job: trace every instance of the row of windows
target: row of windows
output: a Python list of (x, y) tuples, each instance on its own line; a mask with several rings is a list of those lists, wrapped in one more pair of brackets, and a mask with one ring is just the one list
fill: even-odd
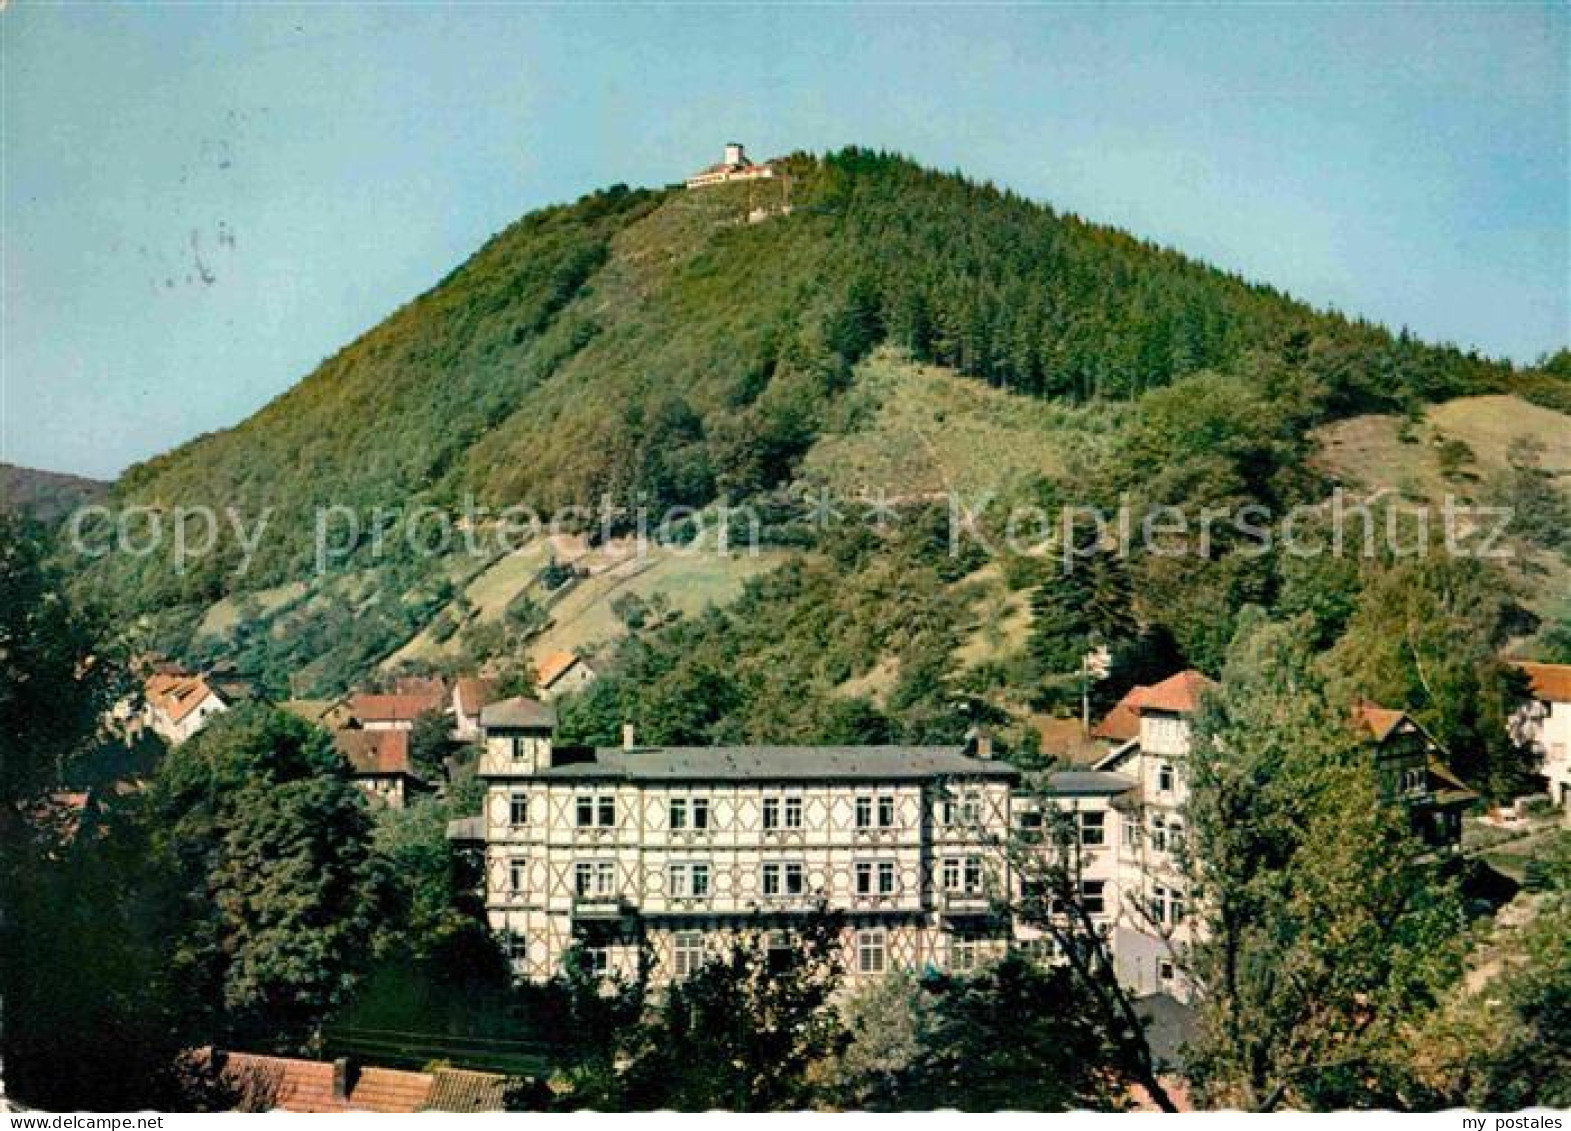
[[(668, 822), (672, 831), (704, 831), (710, 828), (711, 801), (704, 797), (677, 798), (668, 800)], [(856, 829), (890, 829), (896, 827), (896, 805), (893, 796), (857, 796), (854, 805)], [(617, 802), (613, 796), (581, 795), (575, 799), (575, 825), (579, 828), (611, 828), (617, 825)], [(762, 827), (766, 830), (803, 828), (803, 800), (800, 796), (766, 797), (762, 802)], [(943, 823), (975, 825), (980, 821), (980, 804), (974, 797), (958, 801), (946, 799), (942, 806)], [(529, 823), (529, 800), (527, 794), (511, 795), (509, 817), (512, 826), (523, 826)]]

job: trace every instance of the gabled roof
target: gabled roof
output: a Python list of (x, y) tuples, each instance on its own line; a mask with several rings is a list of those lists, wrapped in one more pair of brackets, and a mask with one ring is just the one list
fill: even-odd
[(549, 705), (528, 697), (514, 697), (485, 705), (481, 712), (481, 726), (487, 728), (552, 729), (556, 726), (556, 711)]
[(489, 677), (459, 677), (456, 683), (456, 693), (458, 709), (465, 715), (476, 715), (493, 699), (496, 681)]
[(426, 1109), (434, 1091), (435, 1079), (432, 1074), (369, 1066), (356, 1070), (329, 1062), (237, 1052), (198, 1055), (198, 1060), (216, 1059), (220, 1079), (236, 1092), (240, 1106), (253, 1110), (281, 1110), (300, 1113), (342, 1113), (346, 1112), (411, 1113)]
[(343, 729), (334, 732), (334, 744), (347, 761), (356, 775), (395, 775), (416, 776), (409, 758), (410, 732), (403, 730), (375, 730)]
[(536, 687), (541, 690), (547, 690), (572, 668), (582, 662), (574, 653), (566, 651), (556, 651), (541, 657), (536, 663)]
[(1198, 710), (1201, 699), (1205, 692), (1216, 686), (1214, 682), (1196, 670), (1188, 669), (1144, 689), (1136, 708), (1139, 713), (1160, 712), (1191, 714)]
[(445, 705), (445, 694), (376, 694), (358, 693), (350, 697), (348, 704), (351, 715), (362, 722), (412, 722), (420, 715), (430, 711), (441, 711)]
[(1571, 665), (1520, 661), (1513, 664), (1527, 675), (1534, 697), (1545, 702), (1571, 703)]
[(1092, 730), (1092, 737), (1120, 742), (1137, 737), (1139, 733), (1139, 706), (1144, 696), (1150, 689), (1143, 685), (1137, 685), (1129, 690)]

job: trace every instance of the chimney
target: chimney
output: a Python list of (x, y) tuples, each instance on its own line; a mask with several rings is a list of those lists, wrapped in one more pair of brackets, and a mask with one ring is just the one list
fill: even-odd
[(635, 743), (635, 733), (633, 724), (625, 722), (622, 726), (622, 745), (624, 750), (633, 750)]
[(993, 743), (991, 734), (979, 730), (975, 735), (974, 742), (974, 757), (983, 760), (991, 760), (993, 756)]
[(348, 1057), (340, 1057), (332, 1061), (332, 1092), (334, 1100), (347, 1102), (350, 1083), (350, 1069)]

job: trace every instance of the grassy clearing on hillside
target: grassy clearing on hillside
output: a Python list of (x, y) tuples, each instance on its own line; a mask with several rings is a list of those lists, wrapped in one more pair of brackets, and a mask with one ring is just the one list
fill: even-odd
[[(1508, 446), (1518, 437), (1531, 437), (1544, 445), (1543, 468), (1555, 472), (1561, 486), (1571, 492), (1571, 417), (1509, 395), (1463, 397), (1431, 407), (1418, 425), (1410, 430), (1410, 442), (1402, 442), (1402, 419), (1392, 415), (1368, 414), (1340, 421), (1319, 430), (1319, 462), (1333, 477), (1368, 491), (1394, 489), (1411, 498), (1437, 502), (1447, 493), (1468, 496), (1479, 479), (1506, 467)], [(1447, 439), (1462, 441), (1471, 449), (1474, 459), (1463, 468), (1464, 476), (1448, 481), (1441, 471), (1440, 445)]]
[(881, 492), (893, 497), (928, 495), (954, 490), (968, 495), (992, 491), (1003, 492), (1064, 472), (1067, 452), (1106, 421), (1093, 410), (1075, 410), (999, 390), (945, 369), (913, 363), (883, 349), (859, 366), (845, 415), (851, 426), (822, 436), (804, 459), (803, 474), (845, 497)]

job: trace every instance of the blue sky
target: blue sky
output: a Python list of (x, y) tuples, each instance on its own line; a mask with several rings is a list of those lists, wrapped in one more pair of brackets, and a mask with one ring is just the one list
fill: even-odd
[(3, 331), (0, 460), (101, 475), (243, 418), (458, 263), (487, 236), (526, 211), (609, 183), (664, 184), (715, 158), (721, 142), (736, 136), (758, 155), (855, 143), (897, 150), (1147, 236), (1313, 301), (1524, 362), (1571, 340), (1568, 114), (1571, 26), (1566, 5), (894, 6), (198, 5), (127, 8), (93, 4), (48, 7), (15, 0), (0, 15), (3, 98)]

